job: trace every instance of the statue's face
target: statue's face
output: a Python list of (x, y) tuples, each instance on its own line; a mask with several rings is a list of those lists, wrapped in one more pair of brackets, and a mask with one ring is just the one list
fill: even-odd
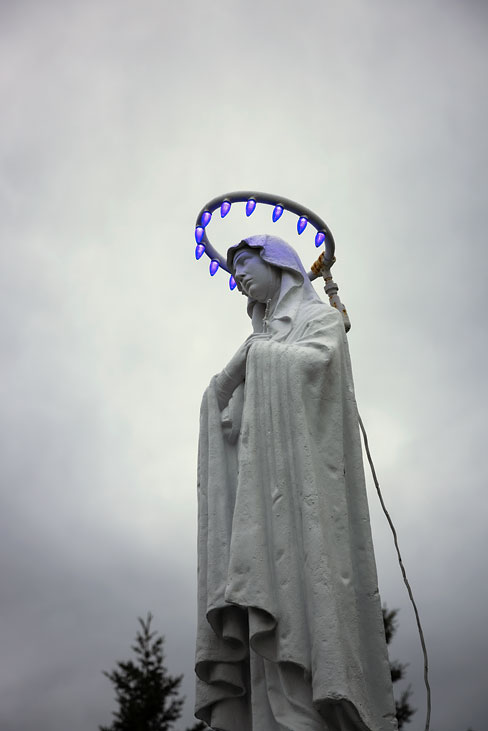
[(250, 248), (244, 247), (235, 254), (233, 263), (235, 272), (234, 277), (236, 281), (242, 289), (244, 293), (252, 299), (258, 302), (265, 303), (268, 299), (272, 298), (279, 284), (279, 271), (265, 262), (260, 256), (258, 252)]

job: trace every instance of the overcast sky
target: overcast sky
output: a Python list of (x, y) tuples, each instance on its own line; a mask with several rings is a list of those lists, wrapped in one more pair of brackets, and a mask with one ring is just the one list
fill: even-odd
[[(200, 400), (209, 378), (224, 366), (251, 329), (243, 298), (229, 291), (224, 273), (208, 276), (208, 258), (195, 262), (193, 230), (196, 215), (206, 201), (229, 190), (253, 188), (294, 198), (324, 217), (338, 244), (335, 277), (353, 322), (349, 338), (359, 407), (368, 431), (385, 499), (397, 527), (407, 569), (417, 599), (430, 654), (434, 731), (484, 731), (487, 712), (487, 624), (486, 291), (488, 5), (475, 0), (317, 0), (313, 2), (158, 0), (3, 0), (0, 5), (1, 412), (0, 605), (1, 617), (0, 728), (4, 731), (89, 731), (109, 722), (115, 705), (111, 683), (101, 674), (129, 656), (139, 617), (153, 611), (155, 628), (164, 634), (169, 672), (184, 673), (185, 712), (180, 728), (192, 723), (195, 611), (196, 457)], [(417, 713), (409, 729), (422, 731), (425, 709), (420, 642), (384, 516), (369, 479), (369, 493), (381, 595), (389, 607), (400, 607), (398, 632), (390, 656), (407, 663)], [(293, 243), (308, 267), (316, 256), (311, 230), (298, 239), (292, 214), (272, 225), (268, 207), (248, 218), (237, 204), (225, 221), (213, 220), (208, 234), (220, 250), (249, 234), (274, 231)]]

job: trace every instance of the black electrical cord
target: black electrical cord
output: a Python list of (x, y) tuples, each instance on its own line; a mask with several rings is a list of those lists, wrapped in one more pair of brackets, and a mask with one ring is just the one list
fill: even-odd
[(428, 658), (426, 645), (418, 611), (408, 579), (399, 548), (397, 534), (391, 518), (384, 502), (369, 448), (367, 435), (363, 423), (358, 413), (359, 424), (363, 437), (365, 449), (370, 466), (374, 482), (381, 505), (393, 534), (394, 542), (403, 578), (414, 610), (422, 648), (424, 659), (424, 681), (427, 693), (427, 705), (425, 731), (429, 731), (430, 727), (431, 705), (431, 692), (428, 675)]

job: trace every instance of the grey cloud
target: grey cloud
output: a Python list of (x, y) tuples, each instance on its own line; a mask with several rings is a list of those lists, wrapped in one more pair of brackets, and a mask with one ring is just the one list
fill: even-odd
[[(88, 729), (108, 721), (113, 704), (111, 689), (101, 672), (127, 656), (138, 616), (150, 609), (166, 638), (168, 668), (184, 674), (188, 700), (182, 725), (191, 723), (195, 579), (195, 470), (199, 399), (208, 379), (225, 364), (249, 330), (242, 299), (228, 291), (224, 276), (208, 277), (205, 261), (193, 260), (193, 222), (204, 202), (222, 191), (253, 186), (294, 197), (323, 214), (337, 237), (336, 277), (353, 322), (350, 341), (360, 409), (367, 426), (384, 493), (398, 529), (407, 567), (417, 596), (431, 654), (431, 679), (434, 690), (433, 727), (454, 731), (483, 728), (486, 594), (482, 580), (486, 518), (484, 442), (486, 346), (484, 340), (486, 165), (486, 12), (479, 2), (395, 5), (385, 2), (311, 3), (304, 14), (292, 4), (212, 3), (107, 3), (13, 3), (2, 6), (1, 252), (1, 538), (3, 639), (0, 724), (7, 729)], [(419, 642), (385, 522), (373, 489), (369, 490), (382, 597), (391, 606), (401, 606), (400, 627), (391, 653), (409, 665), (417, 712), (411, 730), (421, 729), (424, 698)], [(270, 225), (268, 213), (256, 211), (251, 221), (234, 209), (225, 221), (210, 224), (218, 247)], [(293, 222), (281, 221), (279, 232), (293, 241), (306, 261), (316, 254), (306, 232), (298, 241)]]

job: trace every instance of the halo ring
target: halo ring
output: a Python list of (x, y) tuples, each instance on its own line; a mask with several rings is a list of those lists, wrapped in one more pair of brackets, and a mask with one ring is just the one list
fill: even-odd
[[(210, 242), (207, 233), (207, 227), (214, 211), (218, 209), (226, 201), (232, 205), (233, 203), (255, 201), (254, 206), (250, 203), (249, 214), (246, 209), (246, 213), (249, 217), (254, 210), (257, 202), (275, 207), (279, 206), (288, 211), (297, 215), (299, 223), (305, 218), (305, 225), (301, 224), (301, 231), (297, 226), (298, 234), (302, 233), (306, 226), (310, 224), (315, 228), (318, 234), (324, 234), (324, 263), (332, 264), (334, 260), (335, 242), (331, 231), (323, 219), (309, 209), (294, 201), (285, 197), (256, 191), (235, 191), (215, 197), (202, 207), (196, 219), (195, 228), (195, 236), (197, 243), (197, 249), (203, 246), (204, 250), (200, 248), (198, 258), (204, 253), (214, 262), (218, 263), (219, 267), (231, 274), (228, 268), (226, 258), (219, 253)], [(310, 280), (317, 276), (309, 272)]]

